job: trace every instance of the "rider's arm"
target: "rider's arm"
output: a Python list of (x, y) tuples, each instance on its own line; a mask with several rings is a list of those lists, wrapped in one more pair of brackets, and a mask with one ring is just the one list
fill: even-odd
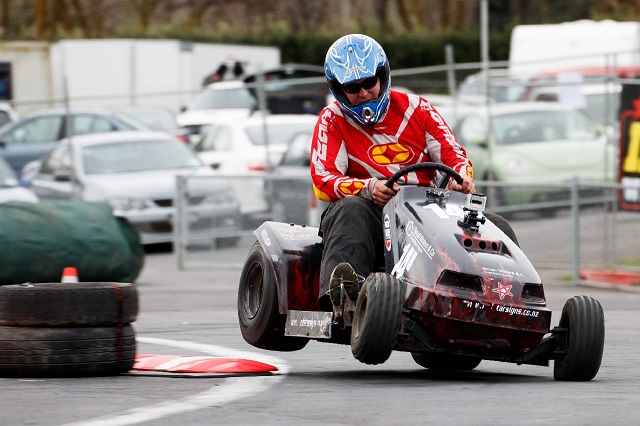
[(340, 121), (344, 120), (337, 105), (333, 104), (322, 110), (316, 124), (313, 136), (310, 163), (310, 171), (316, 196), (322, 201), (334, 201), (349, 196), (356, 195), (366, 197), (371, 199), (377, 179), (372, 177), (364, 178), (351, 177), (346, 175), (349, 164), (349, 160), (344, 139), (340, 130)]
[(467, 193), (476, 191), (473, 182), (473, 174), (472, 163), (467, 157), (465, 149), (459, 144), (450, 128), (444, 119), (434, 107), (427, 103), (427, 108), (428, 115), (425, 120), (427, 149), (430, 154), (431, 160), (435, 162), (440, 162), (450, 167), (460, 174), (463, 178), (463, 184), (459, 185), (452, 181), (450, 188), (454, 190)]

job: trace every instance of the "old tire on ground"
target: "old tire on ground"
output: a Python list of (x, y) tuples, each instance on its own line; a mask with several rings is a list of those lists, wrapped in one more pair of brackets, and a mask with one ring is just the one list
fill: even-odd
[(135, 285), (131, 283), (88, 282), (78, 283), (30, 283), (0, 286), (0, 326), (21, 326), (26, 327), (39, 326), (60, 327), (83, 326), (104, 326), (130, 323), (135, 321), (138, 314), (138, 293)]
[(594, 378), (600, 367), (603, 353), (605, 338), (605, 325), (603, 309), (596, 299), (582, 295), (570, 298), (564, 305), (560, 319), (559, 326), (567, 329), (566, 339), (562, 340), (558, 349), (567, 353), (554, 361), (554, 379), (561, 381), (588, 381)]
[(396, 343), (401, 323), (404, 297), (404, 285), (396, 278), (385, 273), (378, 272), (370, 275), (365, 281), (359, 294), (353, 319), (351, 334), (351, 347), (354, 357), (364, 364), (379, 364), (385, 362), (389, 357)]
[(67, 377), (116, 375), (129, 371), (134, 365), (136, 353), (136, 343), (134, 331), (130, 324), (119, 327), (76, 327), (72, 328), (60, 327), (53, 328), (23, 327), (0, 327), (0, 377)]
[(481, 363), (481, 358), (469, 356), (453, 354), (435, 353), (412, 353), (412, 356), (415, 362), (421, 366), (431, 370), (440, 372), (447, 371), (470, 371), (477, 367)]
[(277, 351), (295, 351), (304, 348), (308, 342), (308, 338), (290, 337), (284, 335), (286, 316), (279, 313), (278, 304), (278, 298), (274, 271), (261, 245), (257, 241), (251, 248), (241, 273), (238, 294), (237, 308), (241, 333), (246, 342), (258, 348)]

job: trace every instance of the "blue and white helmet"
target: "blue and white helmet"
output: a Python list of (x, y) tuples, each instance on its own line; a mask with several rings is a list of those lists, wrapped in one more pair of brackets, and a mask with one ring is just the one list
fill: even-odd
[[(370, 37), (362, 34), (351, 34), (342, 37), (332, 44), (327, 53), (325, 61), (325, 73), (331, 92), (338, 102), (344, 113), (364, 125), (373, 125), (380, 119), (385, 112), (389, 104), (390, 90), (390, 66), (386, 55), (380, 44)], [(370, 76), (378, 76), (380, 83), (380, 92), (377, 99), (358, 105), (351, 105), (340, 86)]]

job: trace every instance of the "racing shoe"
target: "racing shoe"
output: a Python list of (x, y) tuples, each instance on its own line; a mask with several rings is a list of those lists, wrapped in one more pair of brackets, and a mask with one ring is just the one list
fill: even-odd
[(341, 302), (341, 286), (344, 286), (345, 294), (355, 303), (357, 300), (361, 285), (361, 281), (356, 273), (349, 263), (344, 262), (337, 265), (334, 269), (331, 275), (329, 290), (330, 298), (334, 306), (340, 306)]

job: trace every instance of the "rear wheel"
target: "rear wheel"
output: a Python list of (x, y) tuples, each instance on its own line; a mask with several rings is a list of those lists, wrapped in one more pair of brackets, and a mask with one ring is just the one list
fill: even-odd
[(274, 271), (261, 245), (257, 241), (251, 248), (247, 259), (242, 269), (239, 286), (237, 306), (241, 334), (247, 343), (262, 349), (280, 351), (296, 351), (305, 347), (310, 339), (295, 337), (289, 337), (284, 335), (286, 316), (279, 313), (276, 283)]
[(429, 369), (433, 371), (470, 371), (477, 367), (481, 363), (481, 358), (454, 354), (434, 353), (412, 353), (412, 356), (415, 362), (421, 366)]
[(372, 273), (365, 281), (359, 294), (354, 315), (351, 334), (351, 345), (353, 356), (364, 364), (379, 364), (385, 362), (389, 357), (396, 343), (401, 323), (404, 297), (404, 285), (396, 278), (385, 273)]
[(561, 381), (588, 381), (594, 378), (600, 368), (604, 346), (605, 333), (604, 312), (598, 300), (583, 295), (573, 297), (566, 302), (562, 311), (559, 326), (567, 329), (565, 337), (561, 342), (558, 349), (565, 353), (561, 358), (557, 358), (554, 363), (554, 379)]

